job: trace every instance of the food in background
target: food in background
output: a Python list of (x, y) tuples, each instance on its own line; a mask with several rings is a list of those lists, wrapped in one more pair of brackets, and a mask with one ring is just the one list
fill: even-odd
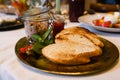
[(17, 23), (21, 23), (18, 21), (17, 20), (18, 17), (14, 15), (7, 15), (3, 13), (1, 13), (0, 16), (0, 26), (3, 26), (12, 25)]
[(100, 19), (97, 19), (92, 21), (95, 26), (98, 26), (110, 28), (112, 27), (113, 28), (120, 28), (120, 13), (118, 12), (114, 12), (114, 14), (109, 14), (105, 16)]
[(7, 5), (0, 5), (0, 13), (12, 14), (13, 16), (15, 14), (15, 10), (14, 7)]
[(23, 12), (27, 10), (28, 9), (27, 0), (19, 0), (15, 1), (17, 0), (12, 0), (12, 6), (15, 7), (16, 11), (16, 14), (19, 16), (21, 16)]
[(103, 17), (100, 19), (93, 20), (93, 24), (96, 26), (109, 27), (113, 26), (112, 25), (112, 22), (110, 21), (106, 21), (105, 22), (104, 17)]

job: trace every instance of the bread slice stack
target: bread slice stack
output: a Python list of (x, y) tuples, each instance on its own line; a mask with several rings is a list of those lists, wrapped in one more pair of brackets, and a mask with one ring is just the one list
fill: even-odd
[(63, 30), (59, 33), (56, 35), (55, 39), (55, 43), (53, 44), (51, 44), (47, 46), (42, 49), (42, 54), (48, 59), (53, 62), (58, 64), (69, 65), (76, 65), (89, 63), (91, 60), (90, 58), (94, 56), (98, 56), (102, 54), (102, 47), (104, 47), (104, 45), (102, 41), (100, 41), (99, 37), (95, 34), (84, 28), (79, 27), (75, 26), (76, 27), (67, 28)]

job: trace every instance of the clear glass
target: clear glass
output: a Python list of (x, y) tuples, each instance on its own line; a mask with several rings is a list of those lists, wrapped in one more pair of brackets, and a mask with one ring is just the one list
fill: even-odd
[[(24, 17), (23, 17), (25, 28), (25, 30), (26, 36), (30, 43), (33, 43), (34, 42), (34, 38), (33, 40), (32, 36), (34, 34), (42, 35), (48, 30), (49, 24), (50, 15), (49, 17), (49, 11), (45, 10), (46, 8), (45, 9), (41, 9), (37, 8), (38, 9), (32, 9), (28, 11), (27, 10), (25, 14), (24, 12)], [(35, 13), (30, 13), (33, 12)]]
[(48, 21), (40, 21), (42, 22), (36, 21), (26, 21), (24, 22), (25, 26), (25, 32), (27, 36), (26, 35), (27, 39), (31, 42), (29, 43), (33, 43), (34, 41), (34, 39), (32, 39), (32, 35), (35, 34), (41, 35), (45, 33), (47, 31), (48, 27)]

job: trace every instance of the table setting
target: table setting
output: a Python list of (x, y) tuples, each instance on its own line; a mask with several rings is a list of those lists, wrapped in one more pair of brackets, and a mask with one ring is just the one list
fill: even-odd
[[(53, 11), (49, 13), (49, 8), (52, 8), (49, 4), (50, 7), (43, 7), (44, 1), (43, 2), (42, 6), (36, 6), (39, 4), (32, 4), (32, 8), (29, 9), (22, 13), (22, 17), (21, 15), (19, 15), (21, 20), (23, 21), (21, 26), (23, 26), (21, 28), (17, 29), (9, 29), (1, 31), (0, 32), (1, 41), (0, 42), (1, 47), (0, 48), (0, 80), (42, 80), (40, 79), (47, 80), (54, 80), (52, 79), (59, 80), (102, 80), (100, 79), (107, 80), (114, 80), (112, 79), (118, 80), (120, 79), (119, 75), (120, 71), (120, 61), (119, 57), (120, 51), (120, 40), (119, 42), (120, 36), (120, 31), (119, 27), (114, 27), (113, 28), (114, 24), (119, 24), (120, 18), (120, 12), (104, 13), (84, 14), (83, 12), (81, 15), (71, 18), (72, 13), (62, 14), (61, 13), (62, 9), (60, 9), (60, 0), (56, 0), (57, 5), (52, 10), (54, 9), (56, 13), (53, 12)], [(112, 15), (112, 19), (111, 21), (111, 18), (106, 18), (107, 15)], [(98, 22), (100, 21), (102, 22), (98, 25), (94, 20), (98, 20)], [(111, 22), (106, 27), (105, 21)], [(6, 16), (5, 14), (1, 13), (0, 12), (0, 16)], [(13, 15), (9, 16), (11, 17), (12, 16), (16, 18), (18, 18), (17, 16)], [(69, 18), (73, 19), (74, 20), (69, 20)], [(115, 18), (114, 20), (113, 18), (114, 16)], [(49, 0), (44, 0), (47, 1)], [(70, 6), (69, 9), (70, 11)], [(111, 23), (114, 22), (116, 23)]]

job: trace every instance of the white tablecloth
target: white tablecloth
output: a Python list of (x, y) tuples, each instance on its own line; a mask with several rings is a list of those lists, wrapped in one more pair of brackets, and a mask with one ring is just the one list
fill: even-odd
[[(0, 31), (0, 80), (120, 80), (120, 59), (119, 61), (114, 67), (104, 72), (97, 74), (85, 76), (68, 76), (58, 75), (47, 73), (40, 71), (30, 70), (29, 68), (22, 64), (20, 60), (18, 60), (17, 56), (15, 54), (15, 45), (19, 39), (20, 39), (25, 36), (24, 28), (21, 29), (20, 29), (9, 31)], [(70, 23), (66, 25), (68, 26), (77, 25), (81, 25), (81, 26), (86, 28), (102, 37), (110, 41), (114, 44), (116, 45), (120, 52), (120, 33), (113, 33), (101, 32), (93, 29), (88, 26), (82, 24), (76, 23)]]

